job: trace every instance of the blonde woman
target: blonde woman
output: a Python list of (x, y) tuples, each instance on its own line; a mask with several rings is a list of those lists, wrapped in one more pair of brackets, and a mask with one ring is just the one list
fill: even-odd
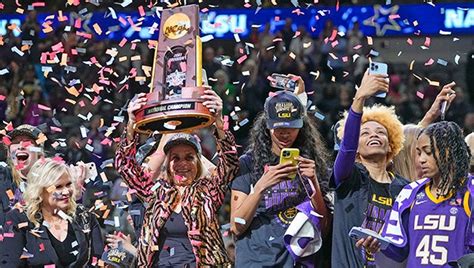
[(103, 244), (99, 227), (95, 216), (76, 204), (75, 198), (76, 188), (68, 166), (61, 162), (50, 159), (40, 159), (33, 166), (28, 174), (28, 185), (24, 194), (25, 207), (18, 206), (7, 214), (4, 230), (4, 239), (1, 243), (0, 267), (42, 267), (53, 264), (57, 267), (83, 267), (100, 258), (103, 250)]

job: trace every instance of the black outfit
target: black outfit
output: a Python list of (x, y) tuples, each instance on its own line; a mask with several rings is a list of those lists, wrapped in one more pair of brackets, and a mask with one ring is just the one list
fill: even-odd
[(376, 197), (375, 200), (387, 200), (383, 198), (390, 198), (394, 201), (398, 194), (409, 181), (397, 175), (393, 176), (392, 184), (381, 184), (372, 179), (364, 166), (356, 162), (352, 169), (352, 173), (350, 177), (342, 182), (337, 188), (335, 184), (334, 176), (331, 177), (330, 185), (335, 189), (335, 210), (333, 220), (332, 252), (343, 252), (346, 254), (332, 254), (332, 267), (336, 268), (353, 267), (363, 267), (366, 260), (364, 255), (360, 249), (356, 248), (355, 243), (348, 235), (351, 228), (355, 226), (363, 226), (367, 224), (381, 224), (384, 214), (384, 212), (375, 217), (367, 217), (366, 215), (378, 210), (382, 210), (387, 205), (374, 202), (374, 193)]
[(0, 226), (3, 226), (5, 222), (5, 218), (8, 211), (10, 211), (12, 204), (13, 200), (10, 200), (7, 194), (7, 193), (10, 189), (11, 193), (15, 193), (16, 189), (16, 187), (14, 183), (13, 184), (13, 179), (10, 168), (9, 166), (0, 166)]
[(68, 223), (68, 230), (67, 235), (64, 241), (60, 241), (51, 233), (49, 229), (47, 229), (48, 235), (50, 239), (52, 245), (56, 252), (58, 256), (61, 267), (67, 267), (75, 261), (75, 256), (78, 252), (76, 251), (78, 245), (76, 241), (76, 237), (73, 229), (71, 223)]
[[(182, 214), (173, 212), (165, 225), (160, 232), (159, 243), (160, 252), (154, 255), (153, 267), (196, 267), (195, 256), (192, 250), (192, 246), (188, 237), (188, 229), (184, 221)], [(159, 254), (159, 257), (156, 255)]]
[[(68, 262), (63, 257), (64, 252), (57, 248), (56, 243), (51, 238), (46, 227), (41, 223), (40, 228), (35, 228), (34, 224), (29, 221), (25, 213), (13, 208), (7, 215), (6, 224), (4, 227), (4, 240), (0, 244), (0, 267), (5, 268), (31, 267), (44, 268), (44, 265), (53, 264), (57, 267), (63, 267), (61, 263)], [(75, 216), (68, 228), (74, 233), (75, 239), (68, 245), (64, 245), (64, 247), (72, 247), (77, 253), (72, 263), (68, 264), (67, 268), (84, 267), (89, 267), (93, 257), (100, 259), (103, 251), (104, 245), (97, 220), (94, 215), (86, 211), (83, 206), (78, 206)], [(27, 226), (18, 227), (22, 223), (27, 223)], [(29, 257), (20, 259), (20, 255)], [(24, 247), (27, 252), (22, 251)]]

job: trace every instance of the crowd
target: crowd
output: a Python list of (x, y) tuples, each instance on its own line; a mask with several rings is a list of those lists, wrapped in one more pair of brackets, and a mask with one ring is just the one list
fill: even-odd
[[(134, 132), (134, 112), (144, 105), (149, 78), (145, 66), (151, 66), (151, 53), (147, 44), (131, 45), (125, 61), (117, 61), (114, 54), (123, 46), (107, 41), (85, 40), (63, 25), (43, 39), (37, 38), (40, 27), (35, 13), (30, 11), (18, 37), (14, 35), (15, 28), (8, 24), (0, 48), (0, 78), (0, 117), (4, 123), (0, 172), (0, 267), (81, 267), (85, 266), (198, 267), (372, 267), (406, 261), (409, 267), (444, 267), (474, 250), (471, 213), (474, 188), (471, 182), (473, 139), (465, 136), (474, 131), (474, 111), (472, 107), (472, 51), (466, 64), (457, 69), (435, 67), (425, 70), (442, 86), (436, 86), (413, 75), (405, 65), (390, 64), (388, 76), (367, 74), (369, 60), (380, 60), (356, 24), (344, 35), (338, 35), (336, 26), (328, 20), (320, 36), (314, 40), (303, 26), (293, 30), (290, 17), (281, 31), (272, 33), (268, 25), (253, 29), (248, 39), (235, 44), (234, 51), (226, 51), (216, 40), (203, 48), (203, 65), (212, 88), (203, 95), (204, 105), (213, 110), (214, 126), (194, 134), (141, 136)], [(295, 92), (281, 91), (271, 87), (268, 77), (273, 73), (292, 74), (298, 85)], [(386, 249), (374, 236), (354, 241), (348, 234), (355, 225), (378, 232), (391, 243)], [(284, 148), (298, 148), (297, 165), (278, 162)], [(447, 113), (439, 123), (443, 102), (447, 103)], [(385, 99), (372, 97), (380, 91), (388, 92)], [(14, 52), (26, 45), (25, 53)]]

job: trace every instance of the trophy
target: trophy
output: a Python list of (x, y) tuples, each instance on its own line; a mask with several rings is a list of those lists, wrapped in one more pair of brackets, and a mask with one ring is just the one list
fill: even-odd
[(199, 97), (203, 95), (206, 89), (203, 85), (202, 54), (201, 41), (199, 35), (199, 10), (198, 5), (189, 5), (171, 9), (163, 10), (161, 18), (159, 38), (155, 53), (153, 69), (151, 91), (146, 95), (147, 103), (135, 113), (136, 119), (135, 130), (140, 133), (149, 133), (155, 131), (162, 133), (189, 131), (211, 125), (215, 121), (209, 110), (203, 105), (203, 101)]

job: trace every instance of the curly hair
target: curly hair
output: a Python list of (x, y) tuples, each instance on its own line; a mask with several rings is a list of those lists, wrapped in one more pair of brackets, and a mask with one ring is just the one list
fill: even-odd
[[(329, 159), (329, 154), (318, 130), (317, 129), (315, 121), (306, 115), (303, 115), (303, 126), (300, 130), (294, 144), (291, 146), (300, 150), (300, 155), (315, 161), (316, 171), (317, 177), (324, 197), (329, 191), (329, 168), (327, 164)], [(270, 131), (267, 127), (266, 122), (265, 115), (262, 111), (256, 118), (250, 133), (248, 152), (252, 155), (253, 163), (253, 170), (256, 175), (253, 179), (255, 183), (263, 174), (265, 165), (271, 163), (275, 163), (279, 157), (272, 152), (272, 143)], [(300, 190), (304, 191), (301, 184), (300, 186)]]
[(431, 124), (420, 133), (426, 135), (430, 138), (431, 152), (435, 160), (439, 170), (440, 178), (438, 185), (438, 195), (446, 197), (449, 193), (456, 192), (462, 188), (468, 175), (471, 153), (464, 139), (461, 128), (454, 122), (443, 121), (437, 123)]
[(28, 185), (25, 190), (24, 197), (26, 204), (26, 214), (29, 220), (37, 227), (39, 227), (42, 216), (41, 210), (43, 201), (43, 193), (50, 187), (56, 184), (65, 173), (71, 178), (73, 192), (69, 200), (69, 206), (65, 213), (71, 217), (75, 215), (77, 205), (75, 200), (76, 192), (75, 182), (67, 165), (47, 158), (38, 160), (33, 166), (28, 174)]
[[(388, 154), (388, 160), (390, 160), (400, 152), (403, 147), (404, 140), (403, 125), (398, 118), (395, 112), (395, 108), (393, 106), (389, 107), (377, 104), (370, 107), (364, 107), (362, 116), (361, 125), (365, 123), (370, 121), (374, 121), (384, 126), (387, 131), (388, 135), (388, 139), (391, 150)], [(338, 131), (338, 138), (342, 140), (346, 120), (347, 120), (348, 113), (347, 110), (344, 114), (343, 119), (340, 120), (340, 127)]]

